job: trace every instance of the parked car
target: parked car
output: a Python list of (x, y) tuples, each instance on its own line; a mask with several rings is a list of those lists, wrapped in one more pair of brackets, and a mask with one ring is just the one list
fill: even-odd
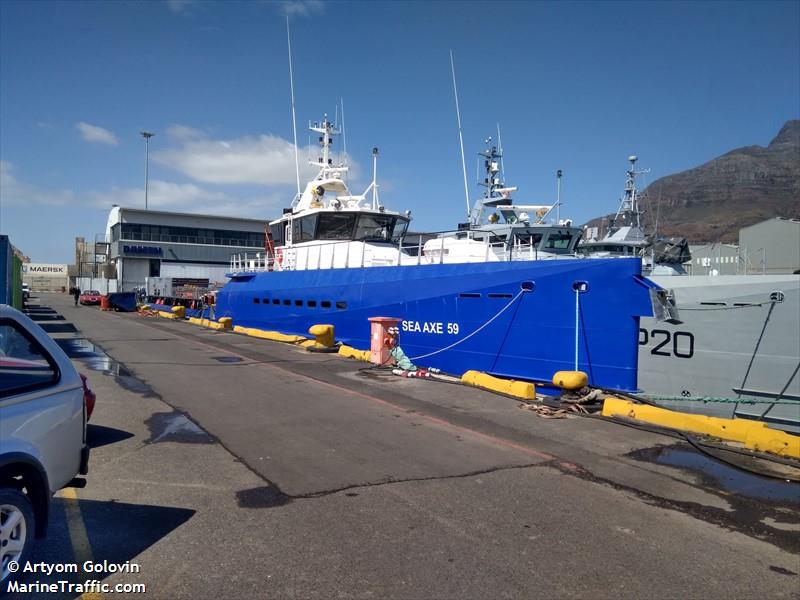
[(83, 305), (99, 305), (101, 302), (101, 295), (99, 291), (89, 290), (91, 291), (84, 291), (79, 297), (79, 303)]
[(88, 473), (89, 449), (86, 442), (86, 424), (95, 399), (85, 380), (77, 371), (61, 348), (31, 319), (10, 306), (0, 304), (0, 583), (15, 575), (8, 567), (11, 561), (23, 564), (28, 560), (35, 539), (46, 536), (51, 498), (55, 492), (69, 484), (78, 475)]

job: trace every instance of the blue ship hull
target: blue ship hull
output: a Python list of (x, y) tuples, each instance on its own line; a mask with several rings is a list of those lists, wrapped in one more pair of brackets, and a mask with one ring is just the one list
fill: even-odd
[(556, 371), (574, 369), (576, 317), (575, 282), (585, 282), (589, 289), (579, 295), (579, 325), (578, 366), (588, 374), (591, 385), (629, 391), (637, 390), (639, 316), (653, 316), (649, 290), (654, 285), (641, 277), (641, 260), (613, 258), (506, 262), (235, 273), (217, 297), (216, 318), (231, 316), (235, 325), (306, 335), (310, 326), (321, 323), (334, 325), (337, 340), (364, 350), (370, 347), (370, 317), (385, 316), (401, 319), (400, 345), (418, 366), (435, 367), (458, 376), (470, 368), (514, 379), (549, 381)]

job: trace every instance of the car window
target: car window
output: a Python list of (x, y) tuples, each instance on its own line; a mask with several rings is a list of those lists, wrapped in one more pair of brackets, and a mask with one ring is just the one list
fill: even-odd
[(58, 371), (53, 360), (35, 340), (20, 329), (17, 323), (9, 321), (0, 321), (0, 398), (50, 385), (58, 381)]

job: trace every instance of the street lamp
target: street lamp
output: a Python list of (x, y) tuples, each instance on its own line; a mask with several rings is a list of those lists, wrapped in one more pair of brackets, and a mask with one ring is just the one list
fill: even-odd
[(149, 173), (149, 139), (155, 135), (154, 133), (144, 130), (140, 132), (140, 133), (145, 140), (146, 147), (145, 166), (145, 208), (147, 211), (148, 205), (148, 195)]

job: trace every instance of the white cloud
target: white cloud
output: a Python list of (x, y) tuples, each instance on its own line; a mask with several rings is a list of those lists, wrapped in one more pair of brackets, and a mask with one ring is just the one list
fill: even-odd
[[(293, 143), (273, 135), (248, 136), (226, 140), (214, 140), (198, 130), (180, 125), (173, 125), (167, 131), (168, 137), (178, 143), (179, 147), (151, 152), (151, 159), (157, 163), (176, 170), (196, 181), (205, 183), (226, 184), (290, 185), (296, 183), (295, 151)], [(299, 149), (300, 177), (302, 185), (316, 175), (318, 168), (308, 165), (309, 148)], [(358, 177), (358, 166), (349, 160), (351, 177)], [(315, 146), (311, 155), (316, 158), (319, 153)]]
[(284, 15), (298, 17), (308, 17), (317, 14), (322, 14), (325, 10), (324, 2), (320, 0), (290, 0), (279, 3), (279, 12)]
[[(148, 190), (148, 208), (155, 210), (162, 210), (203, 214), (252, 217), (257, 218), (272, 219), (278, 217), (277, 208), (287, 203), (291, 198), (291, 191), (276, 192), (270, 195), (243, 199), (225, 192), (206, 189), (193, 184), (178, 183), (159, 180), (150, 180)], [(144, 207), (144, 188), (121, 188), (115, 187), (108, 191), (90, 194), (91, 203), (96, 206), (109, 208), (114, 204), (126, 207)]]
[(205, 134), (199, 130), (188, 126), (177, 124), (172, 124), (167, 129), (167, 136), (174, 140), (180, 141), (190, 139), (195, 139), (205, 137)]
[(101, 127), (82, 122), (78, 122), (75, 126), (84, 140), (90, 142), (97, 142), (109, 145), (117, 145), (118, 141), (115, 135), (110, 131)]
[[(271, 219), (278, 216), (280, 207), (288, 204), (292, 196), (292, 189), (275, 190), (272, 194), (246, 198), (241, 198), (222, 191), (205, 189), (197, 185), (151, 180), (148, 189), (148, 207), (152, 209), (207, 214), (213, 214)], [(25, 206), (35, 210), (35, 206), (76, 206), (92, 208), (110, 209), (113, 204), (130, 207), (144, 207), (144, 188), (114, 188), (104, 191), (92, 191), (80, 195), (70, 190), (48, 190), (19, 180), (11, 163), (7, 161), (0, 161), (0, 197), (4, 206)]]
[(13, 165), (7, 161), (0, 161), (0, 198), (3, 204), (9, 206), (40, 205), (57, 205), (76, 204), (77, 198), (71, 190), (47, 190), (34, 185), (25, 183), (17, 179)]

